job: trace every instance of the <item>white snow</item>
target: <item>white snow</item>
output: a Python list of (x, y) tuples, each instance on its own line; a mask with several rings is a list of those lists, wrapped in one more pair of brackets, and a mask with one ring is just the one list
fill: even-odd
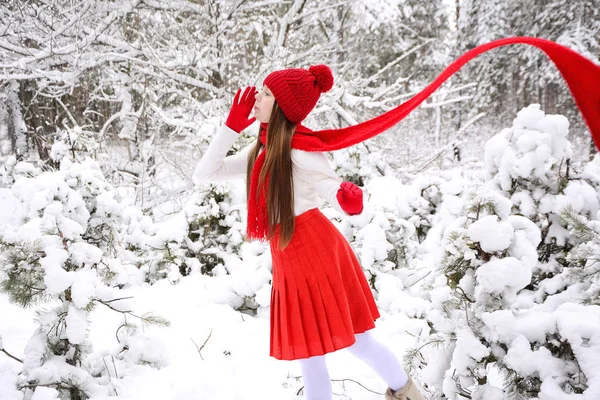
[(74, 344), (81, 344), (85, 340), (87, 333), (87, 327), (88, 323), (87, 316), (87, 312), (79, 308), (73, 304), (71, 304), (68, 309), (68, 313), (65, 319), (66, 325), (66, 335), (70, 342)]
[(385, 259), (392, 246), (387, 240), (385, 236), (385, 231), (389, 226), (389, 222), (385, 219), (377, 216), (373, 221), (359, 231), (356, 236), (356, 241), (359, 246), (358, 253), (361, 264), (366, 268), (370, 267), (375, 261)]
[(48, 387), (41, 387), (40, 389), (35, 391), (35, 392), (31, 398), (31, 400), (51, 400), (58, 399), (59, 397), (59, 393), (56, 389)]
[(477, 269), (476, 276), (478, 286), (476, 290), (476, 296), (487, 293), (491, 293), (504, 294), (512, 299), (516, 292), (530, 283), (532, 274), (531, 267), (523, 263), (519, 260), (513, 257), (507, 257), (500, 259), (492, 256), (492, 259)]
[(74, 271), (66, 271), (62, 265), (68, 258), (68, 254), (66, 250), (52, 248), (48, 248), (46, 251), (47, 255), (40, 260), (40, 263), (45, 272), (44, 281), (47, 290), (49, 294), (59, 294), (71, 286), (74, 279)]
[(563, 370), (565, 366), (564, 362), (552, 356), (549, 350), (544, 347), (532, 351), (530, 343), (523, 335), (518, 335), (511, 343), (504, 360), (509, 367), (524, 376), (538, 375), (543, 380), (557, 371)]
[(495, 214), (481, 218), (468, 227), (468, 235), (472, 240), (480, 243), (482, 249), (487, 252), (494, 252), (503, 250), (510, 246), (514, 231), (513, 226), (507, 222), (498, 222), (498, 218)]
[(74, 277), (71, 286), (71, 297), (75, 306), (79, 308), (83, 308), (87, 306), (92, 298), (96, 297), (96, 291), (97, 271), (90, 269), (81, 269), (83, 270), (74, 271)]
[(464, 328), (457, 333), (456, 348), (452, 361), (454, 366), (459, 373), (465, 374), (470, 369), (476, 368), (476, 362), (489, 355), (490, 351), (486, 346), (482, 345), (479, 339), (475, 337), (470, 328)]

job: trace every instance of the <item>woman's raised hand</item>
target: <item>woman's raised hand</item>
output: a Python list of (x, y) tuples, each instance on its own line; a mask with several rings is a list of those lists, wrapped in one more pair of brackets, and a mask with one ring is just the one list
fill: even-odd
[(234, 98), (233, 103), (226, 121), (225, 124), (230, 128), (236, 132), (239, 133), (248, 127), (255, 121), (255, 117), (249, 118), (255, 102), (255, 96), (257, 92), (256, 88), (254, 86), (248, 86), (241, 95), (241, 87), (237, 92)]

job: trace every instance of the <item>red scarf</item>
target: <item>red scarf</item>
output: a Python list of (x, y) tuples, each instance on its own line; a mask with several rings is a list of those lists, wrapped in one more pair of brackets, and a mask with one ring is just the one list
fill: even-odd
[[(445, 81), (471, 59), (493, 48), (511, 44), (527, 44), (540, 48), (553, 61), (565, 80), (589, 128), (596, 146), (600, 148), (600, 67), (588, 59), (568, 48), (548, 40), (530, 37), (513, 37), (498, 40), (479, 46), (462, 55), (449, 66), (427, 87), (410, 99), (382, 115), (356, 125), (343, 128), (315, 131), (299, 125), (292, 139), (292, 148), (308, 151), (331, 151), (349, 147), (373, 137), (397, 124), (434, 92)], [(265, 157), (264, 150), (257, 158), (252, 172), (248, 202), (248, 222), (247, 235), (249, 239), (266, 239), (267, 227), (266, 193), (262, 189), (258, 199), (256, 195), (258, 188), (258, 179)], [(259, 139), (266, 146), (266, 129)], [(264, 187), (268, 187), (267, 181)]]

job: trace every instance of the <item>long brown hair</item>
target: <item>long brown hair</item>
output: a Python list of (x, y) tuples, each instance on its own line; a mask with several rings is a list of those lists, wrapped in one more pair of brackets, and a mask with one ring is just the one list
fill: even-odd
[[(296, 126), (293, 122), (289, 121), (275, 101), (268, 125), (267, 131), (266, 158), (259, 176), (257, 195), (261, 191), (268, 174), (269, 178), (267, 193), (268, 239), (273, 240), (276, 232), (276, 225), (280, 223), (278, 242), (280, 249), (284, 249), (290, 242), (294, 231), (294, 204), (291, 150), (291, 142)], [(248, 200), (253, 201), (257, 199), (249, 199), (251, 175), (254, 164), (262, 146), (259, 138), (249, 156), (247, 170), (247, 192)], [(263, 128), (259, 127), (259, 137)]]

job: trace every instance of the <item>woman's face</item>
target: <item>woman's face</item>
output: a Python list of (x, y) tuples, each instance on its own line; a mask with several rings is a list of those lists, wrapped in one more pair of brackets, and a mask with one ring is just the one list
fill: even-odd
[(254, 108), (254, 115), (259, 122), (264, 123), (268, 123), (270, 119), (275, 99), (272, 93), (267, 86), (264, 86), (262, 90), (255, 95), (256, 102)]

